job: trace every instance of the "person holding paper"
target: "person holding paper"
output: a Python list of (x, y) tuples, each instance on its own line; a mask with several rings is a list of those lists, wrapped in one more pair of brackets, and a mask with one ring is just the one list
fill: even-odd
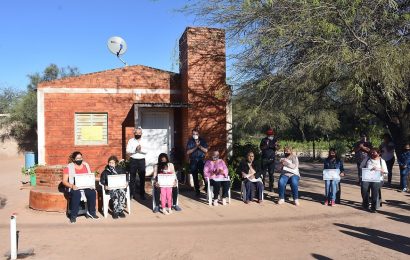
[(298, 170), (299, 163), (298, 159), (296, 155), (292, 154), (292, 149), (289, 147), (284, 147), (284, 157), (280, 159), (281, 167), (281, 174), (279, 178), (278, 186), (279, 190), (279, 199), (278, 204), (283, 204), (285, 201), (285, 195), (286, 185), (290, 182), (294, 203), (297, 207), (300, 205), (298, 197), (298, 186), (300, 178), (299, 168)]
[(392, 138), (389, 134), (385, 133), (383, 136), (383, 141), (380, 146), (379, 148), (381, 152), (381, 156), (385, 161), (387, 166), (388, 172), (388, 186), (391, 186), (392, 175), (392, 171), (395, 160), (394, 154), (395, 150), (395, 145), (392, 140)]
[(96, 214), (96, 194), (95, 189), (89, 188), (79, 190), (75, 184), (75, 174), (92, 174), (90, 167), (83, 159), (82, 152), (76, 151), (70, 155), (69, 159), (69, 163), (63, 171), (63, 177), (62, 184), (69, 189), (70, 197), (70, 223), (76, 223), (76, 219), (78, 215), (81, 200), (82, 196), (86, 196), (88, 208), (87, 216), (93, 219), (97, 219), (99, 218)]
[[(344, 170), (343, 161), (338, 158), (337, 159), (336, 153), (337, 154), (335, 149), (332, 147), (329, 151), (328, 156), (325, 160), (324, 163), (324, 169), (336, 169), (340, 171), (340, 176), (344, 176)], [(335, 206), (336, 194), (340, 179), (335, 179), (331, 180), (325, 180), (325, 200), (324, 205), (328, 205), (330, 199), (331, 203), (331, 206)]]
[(231, 181), (227, 180), (228, 176), (228, 169), (224, 161), (219, 158), (219, 151), (213, 151), (212, 156), (212, 160), (206, 161), (204, 168), (204, 173), (205, 179), (210, 179), (210, 184), (213, 188), (214, 199), (213, 204), (214, 206), (218, 206), (218, 200), (219, 192), (222, 185), (222, 205), (226, 205), (226, 198), (228, 197), (228, 193)]
[(145, 171), (146, 165), (145, 160), (146, 154), (146, 149), (148, 145), (142, 137), (142, 129), (143, 128), (139, 127), (134, 130), (134, 138), (130, 139), (127, 144), (126, 151), (130, 158), (130, 195), (136, 200), (136, 192), (137, 188), (136, 177), (137, 171), (139, 177), (140, 195), (141, 199), (145, 201), (145, 176), (146, 172)]
[(408, 178), (410, 171), (410, 144), (406, 144), (404, 147), (403, 152), (400, 157), (399, 159), (400, 175), (400, 188), (402, 192), (404, 192), (408, 191)]
[(260, 149), (262, 153), (261, 167), (262, 169), (262, 178), (263, 182), (265, 182), (265, 178), (266, 172), (268, 172), (269, 178), (269, 191), (272, 192), (273, 190), (274, 177), (275, 165), (275, 159), (276, 151), (279, 147), (277, 140), (274, 135), (274, 131), (271, 128), (267, 130), (266, 134), (267, 136), (261, 140), (260, 145)]
[[(158, 158), (158, 162), (154, 167), (153, 176), (154, 182), (155, 204), (156, 205), (153, 210), (154, 214), (160, 211), (159, 206), (160, 205), (161, 189), (158, 183), (158, 180), (157, 175), (159, 170), (158, 165), (162, 164), (166, 164), (169, 173), (170, 172), (176, 174), (175, 169), (173, 163), (170, 162), (167, 154), (163, 153), (161, 153)], [(175, 179), (174, 185), (172, 188), (172, 209), (176, 211), (182, 211), (181, 207), (177, 204), (178, 194), (177, 179)]]
[(246, 159), (241, 162), (239, 166), (239, 171), (243, 181), (245, 185), (246, 195), (243, 201), (247, 204), (253, 200), (253, 187), (255, 187), (257, 195), (257, 202), (260, 203), (262, 202), (263, 194), (264, 186), (263, 188), (263, 183), (261, 179), (261, 172), (259, 167), (254, 161), (255, 157), (253, 152), (251, 150), (247, 155)]
[[(160, 188), (161, 205), (162, 211), (163, 214), (168, 215), (172, 213), (171, 209), (172, 205), (172, 187), (166, 186), (161, 186), (161, 182), (156, 182), (156, 183)], [(156, 173), (154, 177), (157, 178), (159, 174), (163, 175), (167, 174), (174, 175), (174, 185), (172, 186), (176, 186), (177, 179), (176, 178), (175, 171), (173, 165), (166, 161), (164, 161), (160, 160), (156, 166), (154, 170)]]
[(386, 163), (380, 156), (379, 150), (375, 148), (371, 148), (369, 153), (370, 157), (365, 158), (362, 162), (360, 166), (363, 170), (364, 169), (370, 170), (370, 174), (377, 174), (381, 176), (377, 178), (379, 181), (372, 182), (368, 181), (362, 181), (361, 190), (363, 201), (362, 205), (364, 209), (369, 210), (369, 189), (371, 192), (371, 207), (370, 211), (375, 214), (377, 207), (377, 203), (379, 198), (379, 194), (384, 175), (387, 175), (388, 171)]
[[(128, 187), (129, 179), (129, 174), (125, 172), (123, 168), (118, 165), (119, 161), (116, 156), (110, 156), (108, 159), (108, 164), (105, 168), (100, 177), (100, 183), (104, 185), (104, 189), (108, 192), (113, 203), (113, 213), (112, 215), (113, 219), (118, 219), (118, 217), (125, 218), (124, 210), (126, 201), (126, 189)], [(110, 189), (109, 190), (108, 183), (108, 175), (119, 175), (124, 173), (126, 176), (126, 188)]]
[(361, 182), (361, 177), (362, 175), (360, 166), (362, 162), (367, 156), (372, 146), (371, 142), (368, 141), (367, 136), (365, 133), (361, 133), (360, 136), (361, 139), (356, 143), (355, 143), (354, 147), (355, 157), (357, 165), (358, 175), (359, 180), (358, 183), (360, 186)]

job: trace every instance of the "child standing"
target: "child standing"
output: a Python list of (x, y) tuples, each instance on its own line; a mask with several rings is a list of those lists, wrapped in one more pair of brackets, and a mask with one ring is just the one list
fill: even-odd
[[(160, 187), (160, 189), (161, 205), (163, 214), (168, 215), (172, 213), (171, 209), (172, 205), (172, 187)], [(174, 174), (174, 172), (168, 168), (168, 163), (164, 162), (160, 162), (158, 165), (158, 174)]]

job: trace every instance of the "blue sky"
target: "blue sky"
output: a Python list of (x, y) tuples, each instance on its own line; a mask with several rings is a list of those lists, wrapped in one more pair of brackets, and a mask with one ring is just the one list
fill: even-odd
[(11, 87), (22, 90), (26, 88), (28, 81), (27, 75), (43, 71), (49, 64), (54, 63), (61, 67), (70, 65), (78, 67), (81, 73), (87, 73), (122, 67), (122, 63), (107, 50), (106, 43), (110, 36), (120, 36), (126, 40), (129, 49), (123, 58), (130, 66), (140, 64), (162, 69), (175, 71), (179, 68), (172, 65), (178, 57), (177, 48), (178, 40), (186, 26), (202, 26), (194, 18), (175, 11), (187, 2), (180, 0), (137, 0), (115, 1), (93, 0), (2, 0), (0, 7), (0, 88)]

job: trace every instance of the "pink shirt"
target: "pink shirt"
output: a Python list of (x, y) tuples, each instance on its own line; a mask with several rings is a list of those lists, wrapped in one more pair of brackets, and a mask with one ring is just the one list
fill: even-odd
[[(224, 161), (220, 159), (219, 160), (215, 162), (210, 160), (206, 161), (204, 168), (204, 174), (205, 178), (209, 178), (211, 179), (224, 177), (225, 178), (229, 177), (228, 176), (228, 169)], [(218, 174), (218, 169), (222, 169), (222, 174)]]

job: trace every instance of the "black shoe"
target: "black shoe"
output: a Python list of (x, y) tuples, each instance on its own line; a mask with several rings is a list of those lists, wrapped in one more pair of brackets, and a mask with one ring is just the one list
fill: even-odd
[(118, 214), (120, 218), (125, 218), (126, 216), (123, 211)]
[(118, 213), (114, 212), (112, 214), (112, 218), (114, 219), (118, 219)]
[(158, 213), (159, 211), (159, 207), (157, 206), (155, 206), (153, 210), (153, 213)]
[(371, 210), (370, 208), (370, 212), (373, 213), (377, 213), (377, 210), (372, 208)]
[(178, 205), (174, 205), (173, 207), (172, 205), (172, 209), (174, 209), (176, 211), (181, 211), (182, 210)]
[(88, 212), (87, 213), (86, 215), (90, 218), (93, 219), (99, 219), (99, 217), (95, 214), (97, 213), (92, 214)]
[(70, 222), (71, 224), (75, 224), (76, 222), (76, 218), (71, 218), (70, 216)]

